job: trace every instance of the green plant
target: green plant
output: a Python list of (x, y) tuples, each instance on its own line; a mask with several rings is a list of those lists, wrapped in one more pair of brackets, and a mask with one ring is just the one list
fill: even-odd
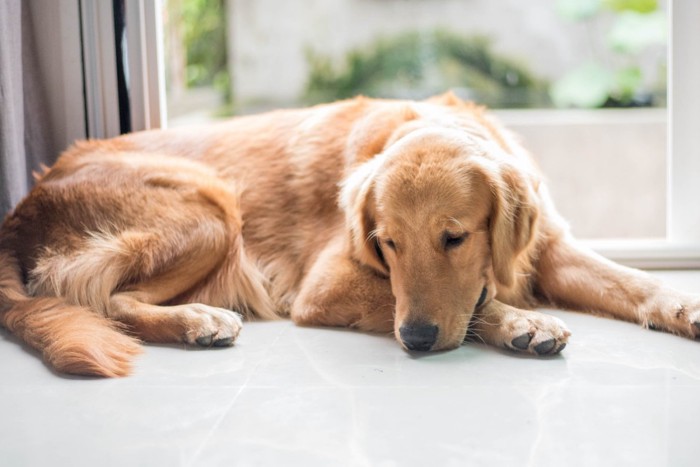
[(377, 97), (421, 98), (452, 88), (459, 94), (494, 108), (542, 106), (548, 104), (547, 83), (533, 76), (524, 65), (514, 60), (498, 56), (492, 50), (488, 39), (481, 37), (464, 37), (445, 30), (437, 30), (429, 32), (408, 32), (392, 37), (379, 39), (367, 46), (350, 51), (341, 65), (335, 65), (330, 57), (321, 55), (311, 50), (307, 50), (307, 59), (310, 71), (304, 99), (311, 103), (335, 100), (361, 94)]
[(185, 71), (187, 87), (212, 86), (222, 93), (226, 102), (230, 102), (231, 94), (227, 64), (227, 45), (225, 0), (188, 0), (172, 2), (171, 19), (179, 22), (185, 51)]
[(590, 24), (608, 16), (612, 21), (604, 40), (604, 46), (614, 53), (615, 59), (613, 63), (597, 60), (584, 63), (571, 70), (553, 85), (551, 91), (552, 101), (559, 107), (581, 107), (588, 108), (610, 106), (627, 106), (650, 105), (659, 100), (658, 95), (665, 95), (664, 65), (659, 67), (661, 78), (657, 80), (657, 92), (647, 88), (645, 77), (639, 64), (641, 55), (651, 48), (666, 45), (666, 15), (659, 7), (657, 0), (557, 0), (557, 7), (559, 14), (568, 20)]

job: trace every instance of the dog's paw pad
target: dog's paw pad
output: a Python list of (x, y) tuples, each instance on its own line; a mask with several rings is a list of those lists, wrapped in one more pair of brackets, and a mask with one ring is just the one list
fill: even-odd
[(565, 348), (568, 338), (571, 334), (564, 323), (557, 318), (549, 315), (536, 315), (527, 317), (520, 317), (510, 322), (506, 332), (511, 335), (517, 336), (506, 341), (505, 347), (515, 351), (528, 353), (536, 355), (551, 355), (559, 353)]
[(556, 346), (556, 339), (552, 338), (538, 344), (534, 348), (535, 352), (539, 355), (549, 354)]
[(529, 332), (515, 338), (511, 341), (511, 345), (516, 348), (522, 350), (526, 350), (528, 347), (531, 340), (533, 336)]
[(185, 333), (183, 338), (186, 343), (203, 347), (227, 347), (233, 345), (235, 340), (239, 334), (242, 327), (242, 322), (240, 314), (224, 309), (201, 304), (189, 304), (187, 305), (182, 305), (182, 317), (184, 321)]
[(638, 312), (643, 327), (650, 329), (665, 331), (696, 339), (700, 338), (700, 295), (688, 295), (669, 289), (663, 289), (648, 299), (646, 303), (641, 306)]

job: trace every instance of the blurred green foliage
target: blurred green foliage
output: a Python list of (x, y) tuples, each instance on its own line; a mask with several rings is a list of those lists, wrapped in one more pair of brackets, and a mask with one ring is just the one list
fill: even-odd
[(227, 66), (227, 40), (225, 0), (187, 0), (183, 1), (172, 1), (171, 21), (180, 21), (181, 34), (185, 49), (186, 61), (186, 87), (209, 86), (214, 86), (224, 97), (225, 102), (230, 102), (232, 98), (229, 73)]
[(607, 8), (618, 12), (627, 11), (632, 11), (640, 13), (649, 13), (657, 11), (659, 6), (657, 0), (603, 0), (603, 5)]
[(307, 49), (307, 56), (310, 72), (304, 100), (308, 103), (325, 102), (361, 94), (373, 97), (402, 98), (422, 98), (452, 89), (460, 96), (496, 108), (540, 107), (549, 105), (548, 87), (546, 82), (534, 76), (522, 63), (495, 54), (488, 39), (483, 37), (464, 37), (442, 29), (429, 32), (408, 32), (392, 37), (379, 39), (365, 47), (349, 51), (342, 66), (336, 66), (330, 58)]
[(640, 66), (641, 55), (651, 48), (665, 45), (667, 36), (666, 15), (660, 8), (657, 0), (557, 0), (557, 10), (562, 17), (572, 21), (590, 23), (598, 21), (607, 16), (612, 24), (604, 38), (604, 47), (615, 53), (615, 63), (603, 59), (583, 63), (571, 70), (553, 85), (551, 91), (552, 100), (559, 107), (580, 107), (584, 108), (646, 106), (663, 104), (665, 100), (665, 62), (658, 66), (655, 89), (649, 89)]

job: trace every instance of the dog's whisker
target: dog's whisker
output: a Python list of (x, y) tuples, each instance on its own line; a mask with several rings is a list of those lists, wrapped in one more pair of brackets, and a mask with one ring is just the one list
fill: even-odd
[(492, 322), (487, 320), (486, 318), (478, 316), (473, 316), (470, 321), (470, 324), (483, 324), (491, 326), (499, 324), (496, 322)]
[(480, 343), (484, 344), (488, 343), (482, 338), (480, 334), (473, 332), (468, 332), (466, 336), (465, 335), (465, 340), (468, 339), (471, 341), (476, 341), (477, 339)]

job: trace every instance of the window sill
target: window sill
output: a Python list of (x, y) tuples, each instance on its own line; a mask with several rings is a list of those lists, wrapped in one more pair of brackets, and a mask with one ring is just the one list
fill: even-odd
[(605, 240), (583, 240), (582, 244), (611, 260), (624, 265), (642, 269), (700, 269), (700, 244), (684, 243), (675, 243), (662, 239), (607, 239)]

